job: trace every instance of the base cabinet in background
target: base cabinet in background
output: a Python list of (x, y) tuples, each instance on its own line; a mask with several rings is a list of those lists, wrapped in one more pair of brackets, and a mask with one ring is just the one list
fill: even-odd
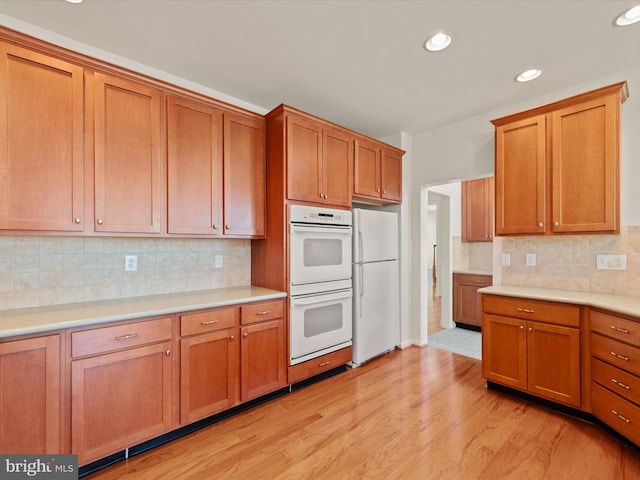
[(60, 406), (61, 381), (60, 372), (60, 335), (50, 335), (0, 343), (0, 453), (5, 454), (61, 454)]
[(478, 293), (478, 289), (492, 285), (492, 275), (482, 275), (455, 273), (453, 275), (453, 322), (480, 327), (482, 326), (482, 295)]

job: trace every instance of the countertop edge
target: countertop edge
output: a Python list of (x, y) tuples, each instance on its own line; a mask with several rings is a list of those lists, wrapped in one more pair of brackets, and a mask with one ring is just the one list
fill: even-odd
[(479, 289), (478, 292), (482, 294), (495, 295), (524, 298), (535, 300), (558, 302), (575, 304), (605, 310), (611, 312), (640, 318), (640, 296), (587, 292), (536, 287), (515, 286), (507, 285), (497, 286), (493, 285)]
[(287, 293), (262, 287), (246, 286), (158, 295), (92, 302), (0, 311), (0, 339), (19, 336), (54, 332), (67, 329), (127, 320), (135, 320), (197, 310), (277, 299), (286, 297)]

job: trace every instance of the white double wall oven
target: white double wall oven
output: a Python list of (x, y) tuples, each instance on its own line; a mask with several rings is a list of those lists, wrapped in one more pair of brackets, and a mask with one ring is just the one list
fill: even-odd
[(290, 364), (294, 365), (352, 345), (352, 211), (296, 205), (289, 205), (289, 267), (290, 289)]

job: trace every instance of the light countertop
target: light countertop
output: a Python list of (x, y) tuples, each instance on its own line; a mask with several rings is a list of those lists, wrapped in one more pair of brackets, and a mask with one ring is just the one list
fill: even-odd
[(588, 306), (598, 308), (616, 313), (640, 317), (640, 296), (610, 294), (546, 288), (504, 285), (484, 287), (478, 290), (479, 293), (524, 298), (535, 300), (551, 301), (569, 303)]
[(261, 287), (251, 286), (235, 287), (158, 295), (50, 306), (0, 311), (0, 338), (22, 335), (123, 320), (136, 319), (159, 315), (166, 315), (187, 311), (281, 298), (285, 297), (286, 293)]

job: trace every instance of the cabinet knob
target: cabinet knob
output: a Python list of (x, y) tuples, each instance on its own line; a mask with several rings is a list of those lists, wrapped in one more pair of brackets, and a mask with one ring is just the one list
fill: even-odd
[(171, 350), (169, 349), (168, 348), (165, 352), (166, 357), (167, 356), (170, 356)]
[(537, 225), (541, 228), (543, 227), (543, 223), (541, 222)]
[(217, 224), (213, 224), (212, 227), (214, 229), (218, 229), (218, 225)]
[(229, 337), (232, 342), (235, 338), (235, 337), (236, 336), (232, 335)]
[(524, 331), (524, 326), (521, 325), (520, 328), (521, 331)]
[(555, 221), (554, 224), (554, 226), (559, 226), (559, 222), (557, 221)]
[(380, 188), (379, 188), (375, 190), (378, 191), (376, 192), (380, 193)]
[(80, 224), (81, 222), (81, 221), (80, 217), (75, 217), (74, 221), (76, 224)]
[(531, 327), (529, 327), (528, 331), (529, 333), (533, 333), (533, 328)]
[(225, 229), (228, 230), (231, 228), (230, 225), (225, 225)]
[(324, 198), (322, 193), (320, 193), (319, 196), (320, 198)]
[(98, 218), (97, 223), (98, 225), (102, 225), (103, 224), (103, 220), (100, 218)]
[(248, 337), (248, 333), (245, 332), (243, 335), (244, 338), (247, 338)]

